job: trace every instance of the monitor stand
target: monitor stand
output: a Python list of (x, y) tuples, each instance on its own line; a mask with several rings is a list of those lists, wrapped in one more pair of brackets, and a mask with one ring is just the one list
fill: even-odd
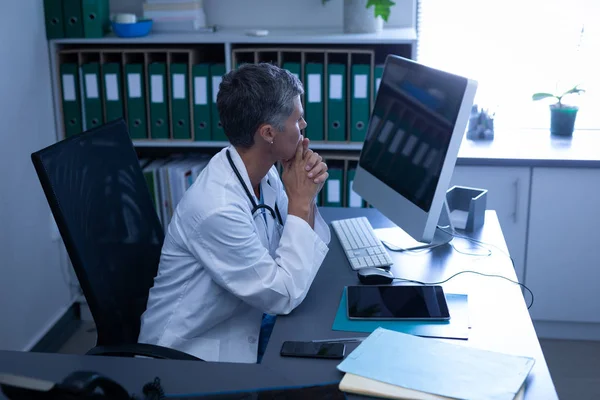
[(423, 250), (443, 245), (449, 243), (453, 237), (454, 227), (450, 218), (449, 207), (447, 201), (444, 201), (434, 236), (430, 243), (420, 242), (415, 240), (407, 233), (398, 226), (391, 228), (374, 229), (376, 236), (383, 241), (386, 246), (396, 251), (406, 251)]

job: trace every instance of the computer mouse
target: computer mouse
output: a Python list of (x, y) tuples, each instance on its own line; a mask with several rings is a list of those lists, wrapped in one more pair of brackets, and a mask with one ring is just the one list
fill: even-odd
[(359, 280), (362, 284), (369, 285), (375, 285), (388, 284), (393, 283), (394, 277), (390, 271), (379, 268), (362, 268), (357, 271), (357, 273)]

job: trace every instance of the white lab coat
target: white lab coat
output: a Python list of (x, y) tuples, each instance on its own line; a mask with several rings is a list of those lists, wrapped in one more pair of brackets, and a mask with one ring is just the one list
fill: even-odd
[[(267, 214), (266, 226), (262, 215), (251, 216), (252, 205), (230, 165), (224, 150), (215, 155), (193, 185), (187, 191), (175, 211), (165, 238), (158, 273), (150, 291), (146, 312), (142, 315), (139, 342), (160, 345), (180, 350), (209, 361), (220, 361), (253, 363), (257, 361), (258, 340), (263, 313), (288, 314), (303, 301), (318, 270), (327, 253), (330, 236), (329, 228), (317, 211), (315, 217), (314, 230), (301, 218), (287, 214), (288, 199), (276, 169), (272, 168), (261, 183), (264, 203), (274, 208), (277, 202), (285, 227), (279, 228), (276, 220)], [(229, 147), (233, 161), (254, 197), (245, 166), (235, 148)]]

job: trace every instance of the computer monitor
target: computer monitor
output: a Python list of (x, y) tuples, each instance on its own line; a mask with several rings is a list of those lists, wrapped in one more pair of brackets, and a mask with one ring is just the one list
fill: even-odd
[(352, 189), (417, 241), (429, 243), (433, 240), (442, 209), (447, 210), (446, 195), (477, 88), (477, 82), (466, 78), (438, 70), (398, 56), (390, 55), (386, 59), (383, 73), (358, 164)]

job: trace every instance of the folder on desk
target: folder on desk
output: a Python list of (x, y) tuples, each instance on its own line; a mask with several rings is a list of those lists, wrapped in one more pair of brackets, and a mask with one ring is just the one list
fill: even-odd
[(375, 71), (374, 75), (375, 81), (375, 94), (377, 94), (381, 81), (383, 73), (384, 67), (384, 65), (378, 65), (376, 66), (375, 67)]
[(327, 97), (328, 113), (328, 120), (327, 141), (346, 141), (346, 64), (328, 64), (328, 92)]
[(82, 4), (81, 0), (63, 0), (63, 24), (65, 36), (67, 38), (80, 38), (84, 35), (82, 18), (83, 14), (82, 9)]
[(347, 207), (352, 207), (359, 208), (364, 207), (364, 202), (362, 198), (352, 189), (355, 173), (355, 169), (347, 169), (347, 183), (346, 187), (347, 199)]
[(146, 108), (146, 96), (144, 74), (144, 68), (142, 64), (125, 64), (125, 71), (126, 96), (127, 108), (127, 116), (129, 132), (132, 139), (148, 139)]
[(82, 64), (82, 69), (84, 88), (84, 101), (85, 123), (86, 121), (85, 129), (87, 130), (102, 125), (104, 120), (103, 115), (100, 80), (100, 67), (99, 63), (93, 62), (93, 63)]
[(302, 80), (300, 74), (300, 63), (292, 62), (285, 62), (281, 67), (287, 70), (294, 75), (300, 80)]
[(364, 141), (368, 124), (370, 111), (369, 107), (370, 79), (370, 66), (366, 64), (357, 64), (352, 65), (351, 82), (351, 141), (356, 141), (360, 142)]
[(188, 90), (188, 65), (184, 63), (173, 63), (170, 65), (171, 87), (171, 122), (173, 135), (173, 139), (191, 139), (190, 112), (190, 106)]
[(324, 198), (323, 202), (324, 206), (342, 207), (342, 180), (343, 172), (341, 168), (330, 168), (328, 171), (329, 177), (325, 183), (324, 194)]
[(226, 141), (228, 140), (221, 125), (220, 118), (217, 107), (217, 97), (220, 83), (225, 72), (225, 64), (210, 64), (210, 75), (211, 83), (210, 81), (211, 101), (211, 137), (213, 141)]
[(46, 38), (48, 39), (63, 38), (65, 34), (64, 35), (63, 18), (63, 0), (44, 0), (44, 12), (45, 20)]
[(353, 351), (337, 367), (340, 371), (408, 389), (440, 396), (461, 399), (480, 399), (513, 400), (522, 387), (535, 362), (534, 358), (499, 353), (432, 339), (415, 336), (378, 328)]
[(104, 89), (104, 105), (106, 113), (106, 122), (112, 121), (123, 117), (122, 83), (120, 63), (105, 63), (102, 69)]
[(192, 67), (194, 102), (194, 139), (197, 141), (211, 141), (211, 122), (210, 97), (209, 64), (199, 64)]
[(102, 38), (108, 30), (109, 26), (109, 0), (81, 0), (82, 6), (82, 13), (83, 35), (86, 38)]
[(306, 135), (311, 141), (320, 141), (324, 140), (324, 115), (323, 92), (323, 64), (319, 63), (307, 63), (305, 66), (305, 78), (304, 83), (305, 93), (305, 118), (307, 122)]
[(79, 79), (78, 65), (74, 63), (65, 63), (60, 65), (62, 100), (62, 107), (65, 135), (67, 137), (83, 132)]
[(148, 69), (150, 92), (150, 130), (152, 139), (169, 139), (169, 122), (166, 98), (166, 63), (154, 62), (149, 64)]

